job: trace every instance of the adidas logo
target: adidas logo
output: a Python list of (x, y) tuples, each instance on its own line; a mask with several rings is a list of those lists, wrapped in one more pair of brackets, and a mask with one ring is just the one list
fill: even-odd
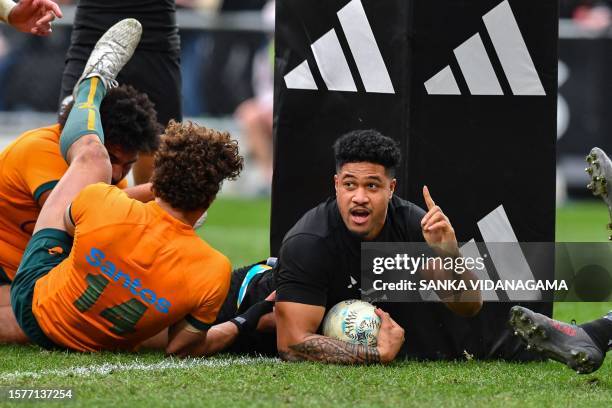
[[(365, 89), (369, 93), (380, 93), (391, 94), (395, 93), (390, 77), (379, 49), (364, 9), (360, 0), (353, 0), (336, 13), (341, 25)], [(355, 82), (335, 30), (332, 29), (312, 44), (311, 48), (320, 73), (328, 90), (333, 91), (358, 92)], [(307, 60), (304, 61), (284, 76), (286, 86), (290, 89), (317, 90), (318, 87), (314, 79)]]
[[(487, 253), (481, 254), (480, 250), (474, 239), (472, 239), (459, 248), (463, 257), (475, 259), (479, 257), (489, 258), (496, 274), (486, 268), (480, 269), (474, 269), (477, 279), (482, 280), (522, 281), (535, 280), (534, 274), (520, 246), (517, 237), (502, 204), (476, 223), (482, 236)], [(511, 301), (537, 301), (542, 300), (542, 291), (513, 290), (503, 291)], [(482, 290), (482, 297), (484, 301), (503, 301), (495, 290)], [(420, 290), (421, 298), (426, 301), (439, 301), (438, 295), (432, 290)], [(504, 243), (503, 246), (497, 243)]]
[[(513, 13), (507, 0), (505, 0), (482, 17), (486, 28), (509, 84), (513, 95), (530, 96), (546, 96), (545, 92)], [(504, 95), (501, 87), (479, 33), (477, 33), (453, 50), (454, 54), (471, 95)], [(428, 95), (460, 95), (461, 93), (450, 66), (448, 65), (424, 83)]]

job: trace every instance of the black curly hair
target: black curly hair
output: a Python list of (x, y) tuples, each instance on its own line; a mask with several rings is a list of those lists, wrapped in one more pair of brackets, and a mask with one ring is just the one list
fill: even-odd
[[(100, 106), (100, 113), (105, 140), (105, 144), (118, 146), (128, 152), (151, 153), (155, 151), (159, 144), (159, 137), (163, 130), (162, 126), (157, 122), (157, 114), (152, 103), (146, 94), (138, 91), (130, 85), (122, 85), (108, 91)], [(63, 129), (74, 102), (72, 101), (59, 113), (58, 122)]]
[(395, 177), (395, 171), (401, 159), (401, 153), (397, 142), (375, 130), (355, 130), (347, 133), (342, 136), (334, 143), (333, 147), (335, 156), (336, 169), (339, 173), (341, 167), (346, 163), (363, 162), (368, 162), (378, 164), (384, 166), (387, 174), (391, 177)]

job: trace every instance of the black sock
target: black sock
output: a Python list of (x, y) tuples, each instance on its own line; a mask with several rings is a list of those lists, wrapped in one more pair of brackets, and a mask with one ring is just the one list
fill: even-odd
[(607, 315), (602, 318), (580, 325), (579, 325), (591, 338), (595, 343), (604, 353), (612, 348), (612, 310)]

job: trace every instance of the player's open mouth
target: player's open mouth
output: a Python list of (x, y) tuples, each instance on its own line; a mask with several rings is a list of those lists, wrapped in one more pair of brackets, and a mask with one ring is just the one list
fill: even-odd
[(349, 210), (351, 217), (352, 222), (358, 225), (360, 225), (365, 224), (368, 220), (370, 215), (370, 211), (368, 209), (362, 208), (357, 208)]

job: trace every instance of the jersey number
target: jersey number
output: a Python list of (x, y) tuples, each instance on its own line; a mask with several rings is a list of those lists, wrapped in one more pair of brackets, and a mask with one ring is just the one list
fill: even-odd
[[(134, 331), (135, 326), (147, 309), (146, 305), (134, 298), (118, 305), (107, 308), (99, 314), (114, 325), (110, 330), (117, 335), (125, 335)], [(84, 293), (74, 302), (76, 308), (83, 313), (90, 309), (97, 301), (104, 290), (110, 281), (101, 275), (96, 275), (88, 274), (86, 278), (88, 286)]]

